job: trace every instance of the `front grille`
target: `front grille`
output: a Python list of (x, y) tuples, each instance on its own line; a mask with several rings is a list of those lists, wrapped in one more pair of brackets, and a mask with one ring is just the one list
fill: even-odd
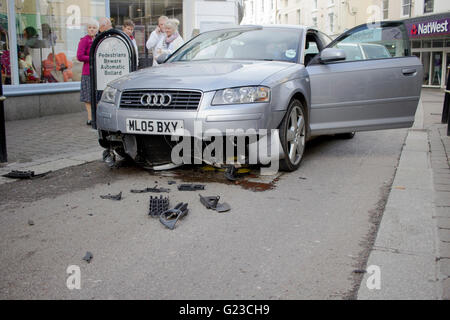
[[(159, 110), (163, 109), (174, 110), (197, 110), (200, 103), (202, 97), (202, 93), (198, 91), (163, 90), (132, 90), (128, 91), (124, 91), (121, 96), (120, 107), (123, 108), (131, 108), (146, 109)], [(144, 105), (141, 103), (141, 98), (147, 94), (170, 94), (172, 98), (170, 104), (166, 106), (158, 106), (156, 105), (152, 106)]]

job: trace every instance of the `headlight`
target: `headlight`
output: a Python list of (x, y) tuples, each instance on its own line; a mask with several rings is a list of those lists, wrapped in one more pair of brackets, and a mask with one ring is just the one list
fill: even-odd
[(101, 101), (114, 104), (116, 100), (116, 97), (117, 89), (107, 86), (105, 90), (103, 92), (101, 99)]
[(251, 103), (270, 102), (270, 89), (266, 87), (259, 86), (257, 87), (249, 87), (231, 88), (217, 91), (214, 97), (212, 105), (240, 104)]

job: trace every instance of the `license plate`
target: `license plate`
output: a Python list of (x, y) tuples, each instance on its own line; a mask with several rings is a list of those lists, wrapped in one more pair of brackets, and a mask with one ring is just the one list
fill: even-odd
[(184, 128), (183, 125), (184, 125), (183, 120), (160, 120), (138, 119), (131, 119), (127, 118), (126, 123), (127, 133), (143, 134), (164, 135), (170, 135), (175, 133), (176, 131)]

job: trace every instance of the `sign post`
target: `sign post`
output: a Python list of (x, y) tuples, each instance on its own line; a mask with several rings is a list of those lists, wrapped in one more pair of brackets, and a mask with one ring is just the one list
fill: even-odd
[[(0, 163), (5, 162), (7, 162), (7, 158), (6, 139), (5, 121), (4, 108), (4, 100), (7, 100), (6, 99), (3, 95), (3, 87), (1, 79), (0, 80)], [(0, 65), (0, 70), (1, 68), (1, 63)]]
[(102, 93), (108, 83), (129, 73), (137, 70), (137, 54), (134, 46), (129, 37), (123, 31), (112, 29), (99, 34), (94, 40), (90, 52), (90, 68), (92, 119), (92, 127), (97, 130), (96, 119), (96, 109)]

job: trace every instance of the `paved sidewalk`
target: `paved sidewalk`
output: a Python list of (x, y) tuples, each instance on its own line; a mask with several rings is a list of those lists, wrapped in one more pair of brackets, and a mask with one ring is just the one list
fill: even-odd
[(449, 166), (450, 138), (444, 134), (445, 125), (440, 123), (444, 95), (441, 91), (423, 89), (414, 127), (409, 131), (378, 232), (374, 247), (370, 255), (367, 266), (379, 266), (381, 273), (381, 289), (369, 289), (367, 285), (373, 278), (373, 273), (365, 275), (358, 294), (358, 299), (449, 299), (450, 295), (450, 187), (450, 171)]
[(98, 145), (97, 132), (90, 127), (86, 125), (86, 112), (50, 116), (33, 119), (6, 122), (6, 133), (8, 157), (8, 164), (0, 164), (0, 184), (16, 180), (1, 177), (2, 174), (15, 170), (33, 170), (37, 173), (40, 173), (52, 170), (53, 171), (67, 167), (101, 159), (102, 148)]
[(437, 257), (438, 265), (438, 278), (442, 286), (443, 294), (443, 299), (450, 300), (450, 137), (446, 136), (447, 130), (447, 125), (441, 123), (442, 110), (444, 98), (444, 94), (439, 91), (433, 91), (427, 90), (423, 98), (427, 106), (424, 119), (425, 125), (428, 129), (430, 150), (430, 155), (434, 187), (434, 199), (435, 209), (434, 218), (437, 225), (437, 231), (438, 253)]

